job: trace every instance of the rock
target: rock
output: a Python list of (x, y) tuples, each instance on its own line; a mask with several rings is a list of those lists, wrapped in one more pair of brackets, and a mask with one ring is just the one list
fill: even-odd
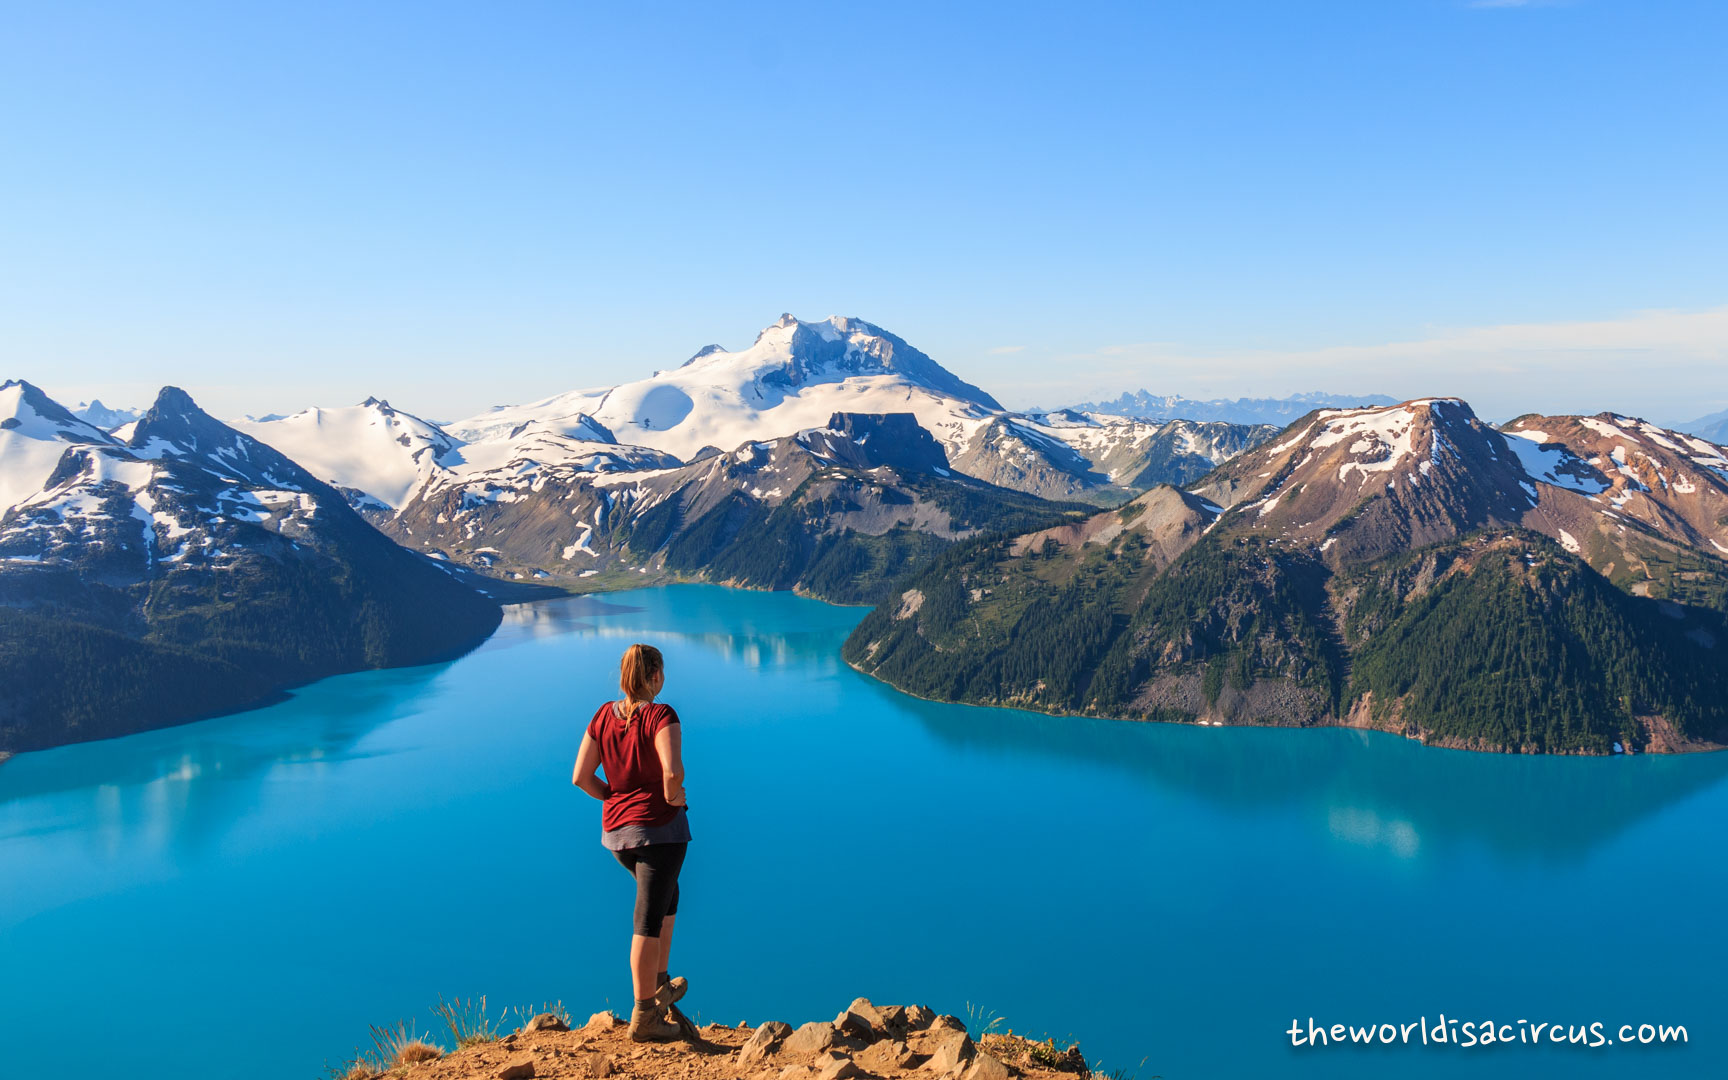
[(549, 1012), (536, 1015), (522, 1029), (527, 1032), (541, 1031), (562, 1032), (570, 1030), (568, 1023), (562, 1018), (555, 1014)]
[(746, 1067), (759, 1063), (777, 1048), (781, 1042), (791, 1031), (790, 1026), (780, 1021), (771, 1021), (764, 1024), (753, 1033), (740, 1049), (739, 1066)]
[(874, 1073), (885, 1073), (896, 1070), (904, 1070), (910, 1068), (916, 1056), (904, 1041), (896, 1040), (884, 1040), (878, 1042), (857, 1056), (858, 1063)]
[(527, 1055), (518, 1055), (507, 1060), (505, 1064), (493, 1074), (496, 1080), (531, 1080), (535, 1075), (535, 1067), (533, 1058)]
[(929, 1044), (930, 1056), (921, 1068), (943, 1075), (956, 1074), (972, 1059), (976, 1052), (976, 1047), (968, 1035), (963, 1030), (945, 1032)]
[(980, 1050), (976, 1052), (971, 1063), (962, 1074), (961, 1080), (1010, 1080), (1010, 1073), (1006, 1065), (988, 1052)]
[(610, 1076), (615, 1072), (614, 1060), (612, 1055), (603, 1053), (594, 1053), (587, 1056), (585, 1063), (588, 1075), (595, 1080)]
[(909, 1028), (913, 1030), (923, 1030), (929, 1027), (935, 1019), (935, 1015), (931, 1009), (921, 1005), (913, 1005), (905, 1008), (904, 1016)]
[(846, 1080), (864, 1075), (849, 1055), (826, 1052), (816, 1064), (817, 1072), (817, 1080)]
[(811, 1080), (814, 1076), (814, 1070), (802, 1065), (788, 1065), (778, 1075), (777, 1080)]
[(855, 1011), (849, 1009), (839, 1013), (833, 1023), (833, 1027), (841, 1035), (869, 1042), (879, 1037), (878, 1029), (869, 1019)]
[(610, 1011), (604, 1011), (593, 1014), (582, 1030), (596, 1033), (608, 1031), (623, 1026), (623, 1021)]
[(885, 1038), (894, 1039), (903, 1039), (912, 1031), (907, 1016), (908, 1010), (901, 1006), (885, 1006), (877, 1009), (880, 1027)]
[(803, 1025), (785, 1041), (784, 1051), (795, 1054), (814, 1054), (833, 1047), (835, 1039), (835, 1029), (833, 1024), (813, 1021)]
[(931, 1030), (949, 1030), (961, 1032), (966, 1032), (966, 1025), (956, 1017), (948, 1014), (943, 1014), (934, 1018), (929, 1025)]
[(876, 1007), (866, 998), (861, 997), (854, 1000), (842, 1016), (849, 1014), (860, 1018), (870, 1026), (872, 1033), (866, 1037), (872, 1041), (878, 1039), (903, 1039), (909, 1034), (910, 1029), (905, 1019), (905, 1009), (898, 1006)]

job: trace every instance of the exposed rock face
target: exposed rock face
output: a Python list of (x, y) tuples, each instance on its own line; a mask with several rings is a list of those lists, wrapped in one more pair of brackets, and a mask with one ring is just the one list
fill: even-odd
[(756, 587), (801, 588), (837, 602), (869, 601), (911, 561), (978, 532), (1043, 524), (1068, 508), (983, 484), (946, 470), (940, 446), (906, 416), (860, 416), (838, 412), (824, 426), (772, 441), (755, 442), (680, 468), (636, 473), (547, 475), (526, 488), (507, 483), (442, 488), (429, 492), (381, 526), (405, 545), (492, 574), (545, 579), (578, 587), (635, 585), (664, 576), (691, 576)]

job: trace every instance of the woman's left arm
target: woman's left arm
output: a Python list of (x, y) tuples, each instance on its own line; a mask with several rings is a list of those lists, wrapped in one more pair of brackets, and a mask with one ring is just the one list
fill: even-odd
[(611, 794), (609, 785), (598, 776), (601, 760), (600, 749), (592, 737), (585, 733), (580, 746), (572, 776), (572, 783), (594, 798), (603, 801)]
[(654, 741), (656, 750), (662, 764), (665, 800), (672, 806), (686, 806), (686, 795), (684, 787), (684, 768), (681, 756), (681, 723), (668, 723), (655, 734)]

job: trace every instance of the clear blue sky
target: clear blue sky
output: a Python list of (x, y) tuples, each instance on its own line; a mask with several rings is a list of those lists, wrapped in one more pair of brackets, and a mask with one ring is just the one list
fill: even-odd
[(1193, 0), (1115, 5), (711, 5), (531, 3), (6, 4), (0, 43), (0, 374), (32, 378), (60, 396), (138, 405), (162, 382), (182, 384), (220, 415), (349, 403), (371, 392), (440, 419), (672, 365), (710, 341), (738, 348), (781, 313), (858, 315), (888, 327), (1013, 405), (1058, 403), (1137, 387), (1207, 396), (1330, 390), (1470, 396), (1484, 413), (1616, 408), (1674, 421), (1728, 406), (1728, 3), (1651, 0), (1471, 3), (1466, 0)]

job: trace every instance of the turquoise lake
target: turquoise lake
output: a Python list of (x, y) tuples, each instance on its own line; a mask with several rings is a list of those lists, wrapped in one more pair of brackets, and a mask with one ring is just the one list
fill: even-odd
[[(1089, 1059), (1131, 1077), (1702, 1077), (1728, 1074), (1728, 928), (1719, 911), (1727, 889), (1728, 755), (1577, 760), (1448, 752), (1368, 733), (1128, 724), (924, 703), (849, 670), (839, 644), (863, 612), (784, 595), (683, 585), (516, 607), (486, 646), (451, 664), (329, 678), (269, 708), (163, 731), (20, 756), (0, 766), (0, 1076), (122, 1073), (134, 1080), (228, 1077), (308, 1080), (367, 1040), (367, 1025), (410, 1020), (429, 1030), (437, 997), (486, 994), (494, 1009), (559, 999), (577, 1016), (630, 1005), (625, 958), (633, 884), (598, 844), (598, 806), (568, 784), (579, 733), (598, 702), (614, 694), (618, 652), (640, 639), (668, 654), (666, 693), (684, 720), (693, 834), (673, 966), (692, 980), (686, 1010), (704, 1022), (828, 1019), (854, 997), (1000, 1015), (1016, 1032), (1078, 1038)], [(1683, 1046), (1290, 1047), (1290, 1023), (1401, 1023), (1449, 1019), (1541, 1022), (1685, 1025)]]

